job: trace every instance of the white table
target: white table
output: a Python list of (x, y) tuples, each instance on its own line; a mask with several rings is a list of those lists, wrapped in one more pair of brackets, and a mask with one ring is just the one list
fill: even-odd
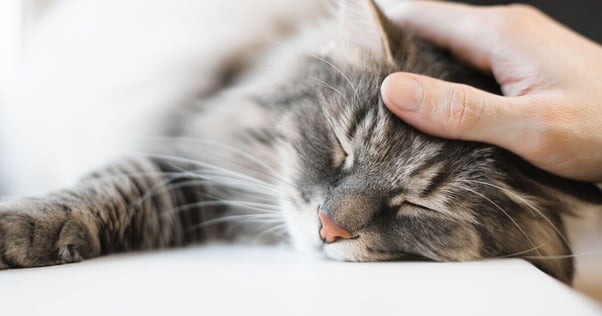
[(597, 304), (539, 271), (526, 262), (519, 260), (502, 260), (468, 263), (395, 262), (367, 263), (349, 263), (310, 259), (285, 249), (216, 245), (158, 252), (109, 256), (76, 264), (42, 268), (0, 271), (0, 311), (2, 315), (246, 315), (526, 315), (602, 315), (602, 309)]

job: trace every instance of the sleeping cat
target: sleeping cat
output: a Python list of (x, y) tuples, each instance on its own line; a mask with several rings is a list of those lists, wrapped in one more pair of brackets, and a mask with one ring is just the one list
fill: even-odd
[(570, 213), (576, 200), (594, 201), (601, 195), (595, 186), (562, 179), (538, 170), (502, 149), (482, 144), (439, 139), (418, 132), (386, 111), (379, 94), (379, 86), (387, 74), (403, 70), (473, 85), (491, 91), (498, 91), (494, 81), (453, 61), (450, 57), (391, 23), (372, 0), (348, 0), (324, 23), (313, 23), (245, 67), (232, 69), (218, 90), (197, 102), (173, 107), (164, 122), (164, 136), (148, 142), (148, 152), (114, 163), (87, 176), (74, 186), (40, 197), (5, 200), (0, 207), (0, 268), (40, 266), (67, 263), (117, 252), (180, 246), (213, 239), (288, 242), (305, 253), (346, 261), (371, 261), (419, 258), (438, 261), (464, 261), (504, 257), (526, 258), (543, 271), (568, 284), (575, 270), (561, 215)]

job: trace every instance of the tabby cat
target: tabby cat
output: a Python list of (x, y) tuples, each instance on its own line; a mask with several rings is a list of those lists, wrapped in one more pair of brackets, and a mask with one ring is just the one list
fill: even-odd
[(166, 116), (164, 137), (150, 142), (148, 152), (125, 159), (90, 174), (74, 186), (41, 197), (6, 200), (0, 206), (0, 268), (32, 267), (68, 263), (117, 252), (173, 247), (210, 240), (259, 240), (263, 242), (288, 242), (306, 253), (344, 261), (374, 261), (418, 258), (437, 261), (463, 261), (505, 257), (525, 258), (543, 271), (568, 284), (575, 271), (561, 216), (573, 210), (568, 202), (601, 195), (594, 186), (562, 179), (536, 169), (505, 150), (484, 144), (445, 140), (422, 134), (392, 115), (383, 105), (378, 88), (385, 77), (392, 72), (406, 71), (469, 84), (498, 93), (495, 81), (461, 65), (447, 55), (391, 23), (372, 0), (346, 0), (324, 23), (312, 23), (245, 68), (234, 71), (219, 90), (197, 102), (173, 107), (172, 115)]

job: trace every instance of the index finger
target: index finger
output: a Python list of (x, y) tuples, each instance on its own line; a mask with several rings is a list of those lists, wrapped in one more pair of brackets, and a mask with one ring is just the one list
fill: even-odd
[(492, 27), (488, 27), (486, 17), (491, 7), (480, 7), (463, 4), (428, 1), (406, 1), (396, 6), (387, 13), (391, 20), (412, 30), (422, 37), (441, 47), (448, 49), (457, 56), (483, 71), (491, 71), (491, 56), (496, 44), (496, 39), (498, 35)]

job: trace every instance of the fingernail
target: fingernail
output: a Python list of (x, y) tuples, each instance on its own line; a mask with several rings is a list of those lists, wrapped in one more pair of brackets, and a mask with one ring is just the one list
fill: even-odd
[(383, 82), (381, 89), (381, 93), (385, 102), (389, 107), (393, 107), (407, 111), (416, 111), (422, 103), (424, 96), (424, 90), (421, 84), (413, 77), (401, 73), (397, 73), (388, 76)]

